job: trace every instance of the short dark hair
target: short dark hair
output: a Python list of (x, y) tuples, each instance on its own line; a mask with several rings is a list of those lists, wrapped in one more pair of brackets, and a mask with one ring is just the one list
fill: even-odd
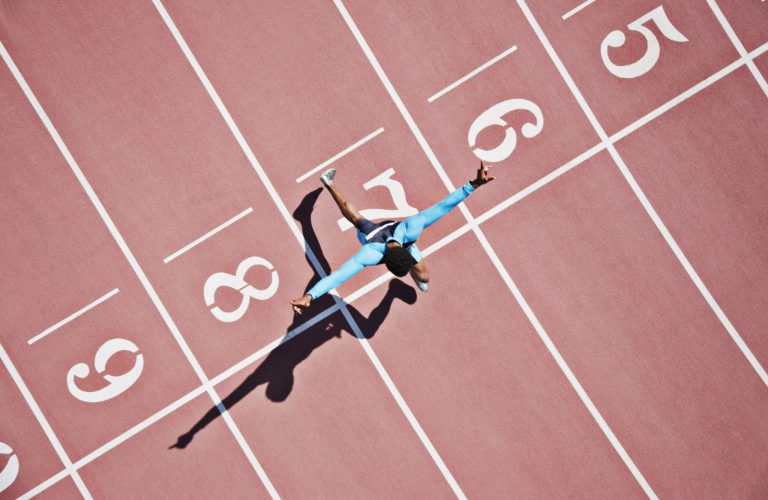
[(400, 246), (393, 246), (386, 249), (383, 260), (388, 270), (396, 276), (401, 277), (405, 276), (409, 272), (410, 268), (415, 262), (408, 251), (408, 250)]

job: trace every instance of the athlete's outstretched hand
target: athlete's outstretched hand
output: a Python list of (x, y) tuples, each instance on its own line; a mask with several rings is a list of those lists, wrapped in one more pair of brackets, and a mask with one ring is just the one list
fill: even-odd
[(312, 298), (309, 294), (306, 294), (301, 297), (290, 301), (294, 312), (299, 315), (302, 314), (302, 310), (306, 308), (310, 305)]
[(490, 174), (491, 165), (485, 166), (481, 159), (480, 167), (477, 171), (476, 179), (472, 180), (471, 184), (476, 188), (489, 182), (496, 178)]

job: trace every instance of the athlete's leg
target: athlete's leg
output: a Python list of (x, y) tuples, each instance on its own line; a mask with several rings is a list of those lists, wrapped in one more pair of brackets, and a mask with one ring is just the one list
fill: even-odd
[(329, 170), (321, 176), (321, 180), (330, 193), (340, 210), (343, 216), (356, 227), (364, 220), (364, 219), (356, 208), (340, 191), (335, 184), (334, 177), (335, 169), (331, 175), (327, 175), (332, 171)]

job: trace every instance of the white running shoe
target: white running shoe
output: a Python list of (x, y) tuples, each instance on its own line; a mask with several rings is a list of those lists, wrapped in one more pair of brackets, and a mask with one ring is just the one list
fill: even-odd
[(422, 282), (416, 279), (414, 279), (415, 282), (418, 288), (423, 292), (427, 292), (429, 289), (429, 284), (425, 282)]
[(336, 169), (335, 168), (331, 168), (327, 170), (320, 176), (320, 179), (323, 185), (326, 186), (333, 181), (336, 173)]

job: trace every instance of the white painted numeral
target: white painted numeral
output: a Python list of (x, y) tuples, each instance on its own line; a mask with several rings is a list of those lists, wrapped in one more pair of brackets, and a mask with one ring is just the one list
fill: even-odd
[[(213, 306), (217, 289), (221, 287), (227, 287), (239, 291), (243, 296), (241, 304), (234, 311), (226, 311), (217, 306), (211, 307), (211, 313), (219, 320), (223, 322), (233, 322), (239, 320), (245, 314), (252, 299), (265, 301), (272, 297), (278, 289), (279, 281), (278, 273), (273, 269), (273, 265), (264, 258), (254, 256), (245, 259), (239, 264), (235, 275), (222, 272), (217, 272), (208, 278), (204, 286), (204, 298), (207, 306)], [(256, 265), (265, 267), (272, 271), (270, 285), (265, 289), (258, 289), (247, 283), (244, 279), (246, 273)]]
[(479, 115), (470, 126), (468, 133), (468, 142), (470, 147), (474, 147), (479, 134), (488, 127), (495, 126), (506, 127), (505, 136), (501, 143), (495, 148), (488, 150), (477, 148), (473, 149), (473, 153), (480, 159), (489, 163), (496, 163), (507, 159), (514, 151), (517, 141), (517, 135), (514, 129), (504, 120), (503, 116), (513, 111), (520, 110), (528, 111), (534, 115), (536, 121), (523, 124), (521, 131), (524, 137), (531, 138), (539, 134), (543, 128), (543, 115), (541, 109), (533, 102), (523, 99), (511, 99), (496, 104)]
[(0, 455), (11, 455), (7, 463), (0, 473), (0, 492), (1, 492), (8, 488), (15, 480), (19, 471), (19, 461), (17, 456), (13, 453), (13, 449), (7, 444), (0, 442)]
[[(137, 354), (134, 366), (127, 372), (121, 375), (115, 376), (107, 374), (102, 376), (109, 384), (101, 389), (94, 391), (84, 391), (77, 386), (76, 379), (85, 379), (90, 373), (90, 367), (85, 363), (78, 363), (71, 368), (67, 375), (67, 385), (71, 394), (81, 401), (89, 403), (98, 403), (114, 398), (129, 389), (139, 378), (143, 369), (144, 361), (142, 354)], [(94, 360), (95, 373), (101, 374), (105, 371), (108, 361), (116, 354), (123, 351), (138, 353), (138, 348), (132, 341), (116, 338), (106, 342), (97, 350)]]
[(617, 65), (612, 62), (608, 54), (608, 47), (617, 48), (623, 46), (626, 38), (623, 32), (619, 30), (614, 30), (605, 37), (601, 44), (601, 57), (606, 68), (615, 76), (627, 79), (636, 78), (650, 71), (658, 61), (660, 54), (660, 45), (656, 35), (644, 24), (652, 20), (664, 36), (675, 42), (688, 42), (688, 40), (670, 21), (661, 5), (627, 25), (630, 30), (640, 33), (645, 37), (647, 47), (645, 54), (635, 62), (625, 65)]
[[(364, 184), (363, 187), (367, 191), (376, 186), (382, 186), (387, 188), (392, 198), (396, 208), (394, 209), (365, 209), (360, 211), (360, 214), (367, 219), (372, 220), (376, 219), (399, 218), (404, 218), (418, 213), (418, 210), (408, 204), (402, 184), (392, 178), (395, 172), (394, 168), (390, 168)], [(337, 222), (342, 231), (346, 231), (353, 228), (353, 224), (348, 221), (344, 218), (340, 218)]]

